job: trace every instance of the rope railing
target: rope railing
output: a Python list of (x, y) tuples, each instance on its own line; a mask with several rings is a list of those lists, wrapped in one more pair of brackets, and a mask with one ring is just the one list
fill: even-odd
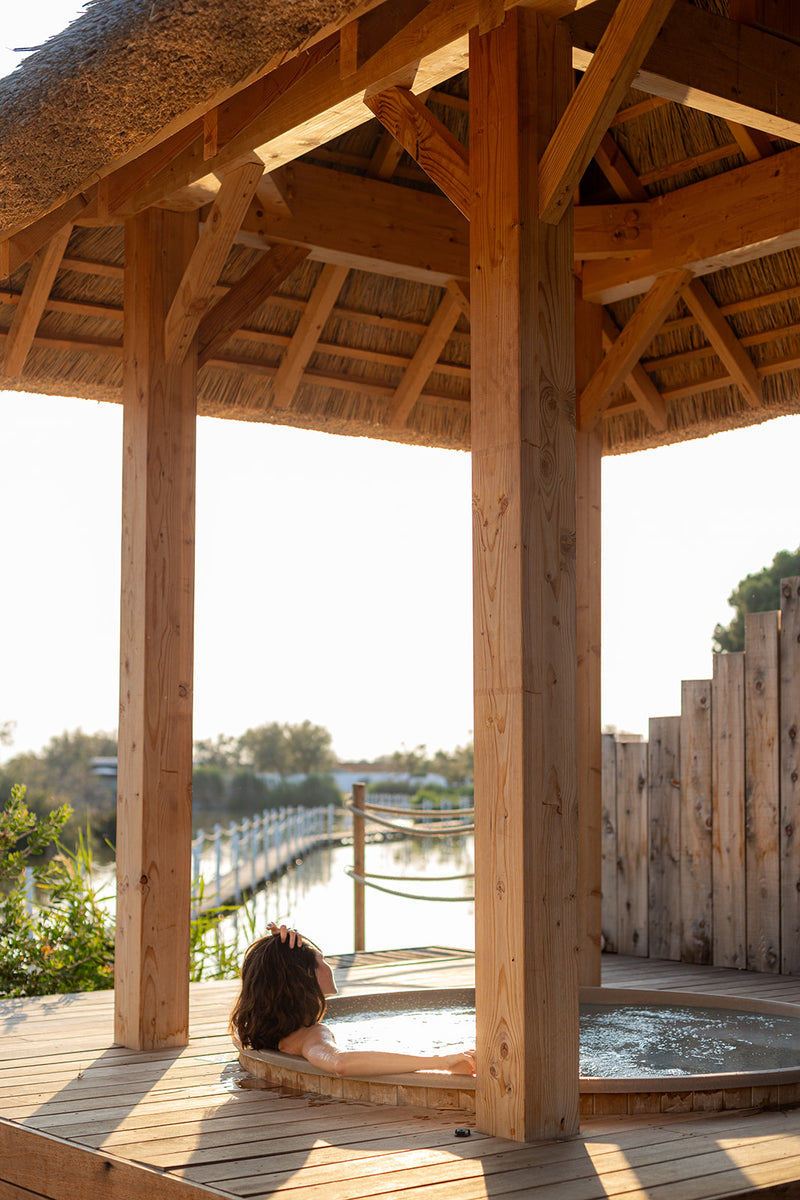
[(372, 888), (383, 893), (402, 898), (415, 900), (453, 902), (470, 902), (474, 901), (474, 896), (428, 896), (387, 888), (373, 882), (370, 878), (356, 875), (352, 869), (346, 867), (346, 872), (358, 885)]
[(426, 828), (421, 825), (402, 824), (386, 820), (362, 808), (355, 807), (351, 802), (345, 806), (356, 816), (373, 822), (391, 830), (412, 836), (423, 837), (448, 837), (458, 834), (466, 834), (474, 832), (474, 824), (468, 824), (457, 823), (436, 829)]
[[(421, 883), (455, 881), (475, 878), (473, 873), (457, 875), (416, 877), (368, 873), (365, 868), (366, 825), (368, 821), (402, 835), (421, 838), (462, 836), (474, 832), (474, 806), (466, 810), (453, 809), (441, 810), (403, 808), (385, 804), (366, 804), (364, 783), (357, 783), (353, 785), (352, 800), (345, 806), (353, 815), (353, 843), (354, 859), (352, 868), (346, 868), (346, 874), (354, 881), (354, 950), (365, 950), (365, 889), (369, 887), (386, 894), (409, 900), (452, 902), (473, 902), (475, 896), (446, 896), (422, 895), (384, 886), (374, 881), (400, 882), (408, 880)], [(389, 816), (402, 816), (404, 821), (388, 820)], [(450, 824), (431, 825), (448, 819)], [(469, 823), (453, 819), (466, 817)]]

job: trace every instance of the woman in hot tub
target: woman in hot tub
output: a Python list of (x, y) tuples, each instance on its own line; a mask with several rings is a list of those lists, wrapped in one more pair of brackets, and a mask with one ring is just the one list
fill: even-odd
[(365, 1076), (432, 1070), (468, 1075), (475, 1074), (474, 1049), (452, 1054), (428, 1056), (376, 1051), (343, 1051), (337, 1046), (330, 1030), (321, 1022), (326, 1010), (326, 997), (337, 994), (332, 971), (319, 950), (296, 931), (270, 922), (269, 933), (250, 946), (243, 959), (241, 992), (231, 1016), (231, 1026), (242, 1046), (258, 1050), (276, 1050), (303, 1057), (316, 1067), (337, 1076)]

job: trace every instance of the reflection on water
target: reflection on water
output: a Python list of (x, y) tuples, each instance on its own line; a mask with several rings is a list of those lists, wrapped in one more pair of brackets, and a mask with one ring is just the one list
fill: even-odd
[[(347, 953), (354, 949), (353, 881), (345, 874), (345, 867), (352, 867), (353, 853), (351, 846), (336, 846), (311, 852), (305, 859), (251, 898), (236, 915), (221, 924), (221, 934), (226, 940), (236, 936), (243, 952), (253, 937), (264, 933), (269, 919), (299, 928), (330, 954)], [(432, 945), (474, 949), (474, 905), (471, 901), (445, 902), (401, 899), (367, 887), (366, 894), (366, 945), (368, 949), (388, 949)], [(472, 896), (472, 880), (433, 882), (429, 876), (470, 873), (473, 869), (473, 840), (471, 836), (422, 843), (417, 839), (371, 844), (366, 849), (366, 872), (403, 877), (396, 883), (380, 880), (380, 885), (423, 896)], [(422, 882), (411, 882), (412, 877), (425, 877)]]
[[(583, 1077), (612, 1078), (637, 1078), (696, 1075), (800, 1067), (800, 1019), (788, 1016), (739, 1012), (724, 1009), (650, 1005), (585, 1005), (581, 1005), (580, 1028), (580, 1072)], [(367, 1048), (425, 1054), (456, 1051), (475, 1044), (475, 1015), (472, 1007), (455, 1006), (433, 1010), (414, 1010), (342, 1015), (327, 1019), (340, 1045), (351, 1050)]]

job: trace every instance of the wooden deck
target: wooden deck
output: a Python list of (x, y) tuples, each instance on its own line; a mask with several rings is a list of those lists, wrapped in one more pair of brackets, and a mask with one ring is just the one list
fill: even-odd
[[(475, 1122), (454, 1113), (371, 1107), (359, 1102), (284, 1095), (263, 1089), (237, 1068), (225, 1023), (236, 992), (236, 983), (194, 985), (192, 992), (192, 1043), (181, 1051), (136, 1053), (112, 1045), (112, 998), (110, 993), (1, 1002), (0, 1016), (0, 1200), (93, 1200), (98, 1196), (114, 1200), (196, 1200), (210, 1196), (263, 1197), (280, 1195), (286, 1200), (360, 1200), (369, 1196), (408, 1200), (474, 1200), (529, 1195), (541, 1200), (594, 1200), (601, 1197), (661, 1197), (687, 1200), (756, 1194), (800, 1197), (800, 1110), (586, 1119), (581, 1137), (559, 1143), (520, 1145), (472, 1132), (471, 1138), (455, 1138), (454, 1127)], [(800, 1003), (800, 980), (613, 956), (604, 959), (604, 984), (754, 995)], [(471, 984), (472, 956), (433, 949), (342, 958), (336, 974), (343, 992)]]

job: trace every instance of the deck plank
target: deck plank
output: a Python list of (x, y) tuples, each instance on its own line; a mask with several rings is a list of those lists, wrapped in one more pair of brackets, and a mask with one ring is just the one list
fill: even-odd
[[(231, 982), (192, 987), (192, 1041), (185, 1049), (140, 1054), (112, 1044), (113, 999), (110, 993), (0, 1003), (0, 1200), (84, 1200), (86, 1180), (104, 1179), (100, 1193), (112, 1200), (132, 1200), (144, 1191), (151, 1200), (196, 1200), (213, 1196), (289, 1200), (498, 1200), (530, 1196), (537, 1200), (639, 1200), (711, 1200), (780, 1190), (787, 1197), (800, 1191), (800, 1110), (589, 1118), (580, 1137), (562, 1142), (526, 1146), (476, 1133), (472, 1115), (328, 1100), (267, 1088), (240, 1070), (226, 1029), (238, 985)], [(759, 997), (800, 1004), (800, 979), (665, 961), (610, 955), (603, 958), (604, 985)], [(413, 986), (437, 987), (472, 983), (473, 959), (469, 954), (439, 948), (427, 957), (421, 950), (349, 957), (341, 969), (346, 991), (394, 991)], [(24, 1164), (30, 1140), (41, 1139), (49, 1166)], [(455, 1139), (455, 1125), (472, 1125), (472, 1138)]]

